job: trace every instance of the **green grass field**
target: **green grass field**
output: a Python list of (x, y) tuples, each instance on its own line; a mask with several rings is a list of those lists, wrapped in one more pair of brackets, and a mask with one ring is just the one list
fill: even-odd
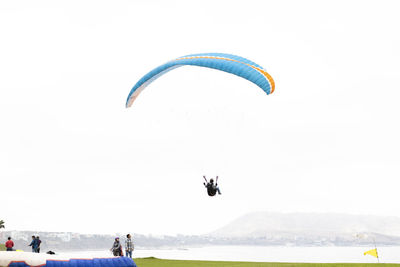
[(320, 267), (354, 267), (377, 266), (383, 266), (387, 267), (391, 266), (395, 266), (399, 267), (400, 264), (396, 264), (372, 263), (369, 264), (365, 263), (267, 263), (245, 262), (235, 262), (213, 261), (198, 261), (176, 260), (165, 260), (154, 258), (138, 258), (134, 260), (138, 267), (276, 267)]

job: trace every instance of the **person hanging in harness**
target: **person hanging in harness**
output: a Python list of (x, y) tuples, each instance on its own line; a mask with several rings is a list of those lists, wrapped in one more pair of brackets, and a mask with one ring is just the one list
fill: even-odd
[(217, 181), (218, 181), (218, 176), (216, 176), (216, 182), (214, 185), (214, 180), (212, 179), (208, 182), (205, 176), (202, 177), (205, 179), (205, 183), (203, 183), (206, 188), (207, 188), (207, 192), (209, 196), (215, 196), (218, 191), (219, 196), (221, 194), (220, 189), (219, 189)]

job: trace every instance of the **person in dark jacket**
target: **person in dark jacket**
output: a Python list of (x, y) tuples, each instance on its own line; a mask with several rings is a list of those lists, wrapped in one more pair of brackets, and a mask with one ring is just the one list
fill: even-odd
[(42, 241), (40, 240), (39, 236), (36, 236), (37, 243), (36, 252), (36, 253), (40, 253), (40, 246)]
[(32, 247), (32, 252), (35, 253), (36, 253), (37, 247), (37, 241), (35, 236), (32, 236), (32, 240), (30, 244), (28, 245)]
[[(221, 194), (220, 190), (218, 186), (217, 181), (214, 185), (214, 180), (212, 179), (208, 182), (205, 176), (202, 177), (205, 179), (206, 183), (203, 183), (206, 188), (207, 188), (207, 192), (209, 196), (215, 196), (218, 191), (218, 194)], [(218, 176), (216, 176), (216, 181), (218, 180)]]
[(112, 251), (114, 256), (123, 256), (122, 250), (122, 246), (119, 240), (119, 237), (116, 237), (112, 247), (110, 250)]

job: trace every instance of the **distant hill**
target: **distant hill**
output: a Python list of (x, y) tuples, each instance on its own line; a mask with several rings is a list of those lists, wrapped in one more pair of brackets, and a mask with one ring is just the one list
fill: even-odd
[(338, 236), (352, 236), (360, 238), (368, 236), (366, 233), (373, 233), (381, 235), (400, 237), (400, 218), (396, 217), (387, 217), (364, 215), (336, 214), (332, 213), (284, 213), (262, 212), (257, 212), (244, 215), (225, 226), (208, 235), (223, 238), (239, 238), (243, 237), (250, 238), (256, 238), (280, 234), (287, 235), (296, 235), (312, 237), (319, 236), (329, 237)]
[[(221, 245), (299, 246), (371, 246), (375, 243), (380, 246), (400, 246), (400, 218), (394, 217), (381, 217), (377, 216), (318, 213), (282, 213), (258, 212), (244, 215), (233, 221), (224, 227), (205, 235), (152, 236), (133, 233), (133, 241), (137, 249), (166, 248), (178, 248), (196, 246)], [(2, 231), (0, 233), (0, 243), (4, 243), (8, 236), (12, 237), (15, 243), (15, 248), (30, 251), (29, 245), (32, 235), (39, 235), (42, 241), (41, 247), (43, 251), (51, 250), (56, 251), (81, 250), (108, 250), (112, 245), (115, 235), (84, 234), (67, 232)], [(121, 236), (121, 240), (124, 244), (124, 234), (115, 234)]]

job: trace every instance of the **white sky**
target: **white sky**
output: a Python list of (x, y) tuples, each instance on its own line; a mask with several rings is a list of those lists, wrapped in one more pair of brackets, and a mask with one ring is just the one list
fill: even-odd
[[(398, 1), (142, 1), (13, 1), (0, 1), (0, 192), (1, 196), (0, 215), (8, 229), (102, 233), (128, 232), (162, 234), (199, 234), (211, 231), (248, 212), (257, 211), (304, 212), (336, 212), (400, 216), (399, 202), (400, 152), (399, 100), (400, 96), (400, 21)], [(254, 84), (230, 74), (197, 67), (183, 67), (170, 72), (153, 83), (141, 94), (130, 109), (125, 109), (125, 100), (132, 86), (150, 70), (171, 59), (188, 54), (204, 52), (224, 52), (243, 56), (263, 66), (276, 80), (276, 92), (268, 96)], [(202, 175), (219, 176), (222, 195), (209, 199), (202, 184)]]

